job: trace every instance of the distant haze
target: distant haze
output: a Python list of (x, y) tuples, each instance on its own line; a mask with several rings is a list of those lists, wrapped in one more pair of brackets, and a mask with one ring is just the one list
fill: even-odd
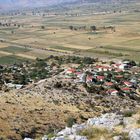
[(66, 2), (72, 2), (77, 0), (0, 0), (0, 9), (12, 8), (17, 7), (31, 7), (44, 6), (56, 4)]

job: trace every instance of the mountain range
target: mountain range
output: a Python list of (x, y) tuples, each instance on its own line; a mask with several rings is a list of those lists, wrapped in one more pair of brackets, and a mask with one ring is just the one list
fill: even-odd
[(0, 9), (5, 10), (5, 9), (16, 8), (31, 7), (47, 6), (60, 4), (69, 3), (74, 3), (72, 2), (81, 3), (88, 3), (86, 2), (91, 3), (98, 2), (102, 3), (109, 2), (129, 2), (140, 1), (138, 0), (0, 0)]
[(32, 7), (43, 6), (46, 5), (44, 6), (51, 5), (65, 2), (72, 2), (77, 0), (0, 0), (0, 7), (3, 8), (8, 8), (12, 7), (10, 8), (15, 7)]

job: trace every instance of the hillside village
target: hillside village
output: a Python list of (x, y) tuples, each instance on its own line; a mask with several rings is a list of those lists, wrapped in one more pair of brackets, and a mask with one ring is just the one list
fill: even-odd
[(105, 94), (115, 95), (119, 94), (123, 96), (123, 95), (127, 95), (132, 94), (132, 95), (137, 94), (139, 94), (140, 82), (140, 77), (139, 72), (140, 68), (136, 66), (136, 64), (128, 61), (124, 61), (119, 63), (108, 64), (107, 62), (103, 62), (104, 64), (95, 63), (94, 65), (91, 65), (87, 68), (80, 69), (72, 68), (66, 70), (65, 73), (65, 77), (68, 78), (74, 78), (76, 83), (85, 83), (84, 85), (88, 92), (95, 92), (98, 87), (98, 89), (100, 88), (102, 93), (104, 90)]
[[(95, 92), (113, 95), (119, 95), (123, 96), (127, 95), (133, 98), (140, 94), (140, 67), (133, 61), (127, 60), (115, 62), (109, 62), (99, 61), (98, 59), (82, 58), (79, 57), (75, 58), (71, 58), (70, 63), (66, 61), (70, 58), (67, 56), (66, 58), (62, 57), (51, 56), (47, 58), (43, 60), (44, 59), (37, 59), (36, 62), (27, 62), (20, 64), (16, 64), (8, 66), (0, 66), (1, 75), (0, 84), (0, 88), (2, 89), (9, 90), (14, 88), (19, 89), (25, 88), (27, 85), (34, 84), (39, 81), (45, 79), (52, 77), (54, 77), (58, 79), (64, 81), (62, 82), (68, 81), (72, 83), (79, 84), (83, 85), (83, 86), (89, 93), (93, 93)], [(62, 86), (61, 83), (57, 83), (59, 84), (55, 86)]]

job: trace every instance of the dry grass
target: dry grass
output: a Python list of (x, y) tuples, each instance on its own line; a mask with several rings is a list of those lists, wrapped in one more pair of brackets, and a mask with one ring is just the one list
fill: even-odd
[(80, 135), (86, 136), (89, 140), (101, 140), (99, 139), (104, 138), (110, 140), (111, 140), (110, 136), (111, 137), (107, 129), (99, 127), (90, 127), (86, 129), (81, 132), (80, 131)]
[[(0, 110), (0, 115), (1, 113), (0, 120), (0, 135), (1, 137), (14, 136), (18, 138), (16, 139), (21, 139), (20, 132), (21, 132), (25, 131), (30, 132), (31, 128), (34, 127), (39, 129), (37, 133), (37, 137), (46, 133), (49, 126), (51, 126), (54, 128), (56, 127), (60, 129), (65, 126), (66, 126), (66, 122), (65, 121), (69, 116), (73, 116), (78, 119), (79, 114), (79, 109), (75, 106), (65, 104), (55, 105), (55, 104), (51, 102), (52, 103), (47, 102), (46, 99), (39, 95), (35, 95), (33, 96), (29, 94), (25, 95), (21, 93), (18, 93), (19, 97), (14, 93), (3, 93), (5, 94), (1, 96), (0, 105), (1, 103)], [(87, 113), (81, 110), (80, 111), (81, 113), (85, 115), (87, 114), (87, 117), (90, 117), (94, 115), (94, 113)], [(16, 133), (15, 128), (20, 130), (19, 134)]]

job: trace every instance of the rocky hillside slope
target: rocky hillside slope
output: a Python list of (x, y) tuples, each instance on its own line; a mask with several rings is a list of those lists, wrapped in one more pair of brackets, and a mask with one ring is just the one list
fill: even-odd
[(67, 125), (67, 120), (72, 117), (76, 123), (80, 123), (84, 122), (90, 118), (101, 115), (101, 114), (113, 112), (117, 113), (121, 113), (129, 110), (134, 111), (139, 104), (138, 100), (133, 100), (128, 97), (124, 97), (105, 95), (101, 93), (95, 93), (93, 94), (87, 93), (83, 86), (74, 83), (73, 80), (61, 80), (55, 76), (51, 78), (43, 81), (36, 84), (30, 85), (24, 89), (18, 91), (14, 90), (9, 92), (1, 92), (0, 97), (1, 95), (0, 105), (1, 103), (0, 110), (1, 114), (0, 119), (0, 133), (1, 139), (16, 140), (20, 140), (26, 137), (32, 138), (34, 139), (40, 137), (41, 135), (48, 134), (53, 131), (59, 130), (63, 128)]

